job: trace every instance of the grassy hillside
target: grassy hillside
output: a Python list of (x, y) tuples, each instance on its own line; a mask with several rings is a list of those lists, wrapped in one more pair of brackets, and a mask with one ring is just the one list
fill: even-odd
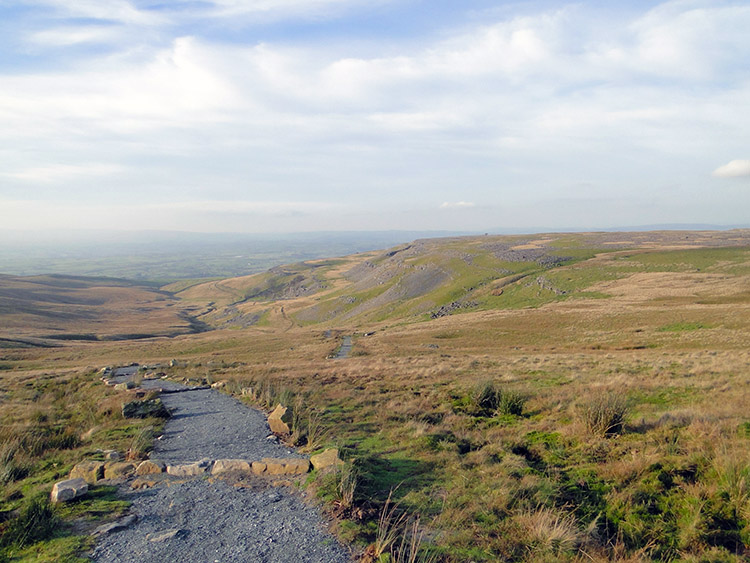
[(51, 346), (66, 340), (80, 340), (95, 341), (101, 339), (141, 338), (157, 336), (170, 336), (192, 332), (196, 326), (186, 309), (170, 294), (151, 287), (124, 280), (67, 276), (36, 276), (24, 277), (0, 276), (0, 347), (23, 343), (34, 345)]
[(695, 233), (675, 232), (613, 234), (607, 233), (548, 235), (541, 237), (470, 237), (420, 240), (382, 252), (364, 253), (337, 260), (313, 261), (275, 268), (263, 274), (199, 284), (178, 293), (179, 298), (208, 308), (201, 319), (217, 327), (245, 327), (256, 323), (309, 326), (314, 325), (364, 327), (382, 322), (423, 320), (472, 311), (534, 307), (558, 301), (611, 298), (604, 283), (624, 279), (638, 273), (706, 273), (740, 275), (747, 273), (747, 247), (750, 243), (747, 232), (733, 231), (726, 233)]
[[(202, 318), (219, 328), (208, 332), (134, 342), (63, 342), (61, 348), (7, 348), (0, 352), (4, 413), (33, 412), (33, 393), (24, 390), (44, 373), (48, 385), (66, 373), (89, 374), (84, 366), (180, 359), (182, 366), (168, 370), (173, 377), (228, 381), (226, 390), (264, 408), (283, 400), (298, 412), (292, 440), (306, 449), (337, 445), (350, 468), (330, 476), (311, 475), (307, 483), (336, 517), (338, 533), (371, 554), (396, 551), (402, 538), (421, 537), (422, 554), (440, 561), (745, 561), (750, 551), (750, 289), (750, 231), (721, 233), (633, 233), (457, 238), (419, 241), (384, 251), (282, 267), (261, 275), (197, 284), (178, 293), (184, 303), (207, 312)], [(382, 514), (390, 494), (416, 536), (391, 520), (397, 543), (384, 546)], [(12, 487), (15, 495), (45, 487), (43, 469), (33, 469)], [(329, 360), (344, 335), (354, 335), (353, 354), (347, 359)], [(69, 432), (85, 432), (91, 423), (72, 417)], [(24, 502), (8, 493), (5, 506)]]

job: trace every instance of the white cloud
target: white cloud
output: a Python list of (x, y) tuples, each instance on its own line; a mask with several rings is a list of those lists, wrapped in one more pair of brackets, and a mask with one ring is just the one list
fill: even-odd
[(750, 176), (750, 160), (733, 160), (728, 163), (715, 169), (712, 174), (714, 177), (729, 178)]
[(131, 24), (150, 25), (165, 23), (166, 19), (162, 14), (152, 11), (140, 10), (127, 0), (26, 0), (27, 4), (48, 6), (56, 9), (57, 14), (62, 17), (79, 18), (108, 21), (112, 21)]
[(63, 47), (87, 43), (112, 43), (124, 39), (122, 31), (106, 27), (97, 27), (93, 26), (79, 27), (69, 26), (45, 30), (33, 33), (29, 37), (29, 41), (36, 44), (49, 47)]
[(471, 202), (461, 201), (455, 202), (445, 202), (440, 205), (440, 208), (444, 209), (465, 208), (471, 208), (475, 207), (475, 203)]
[(15, 171), (0, 173), (0, 176), (31, 183), (46, 183), (63, 182), (84, 177), (97, 177), (113, 175), (124, 170), (123, 166), (115, 164), (93, 163), (74, 165), (63, 164), (43, 166), (34, 168), (28, 168)]
[[(539, 201), (566, 187), (589, 183), (606, 196), (627, 191), (634, 198), (649, 199), (654, 185), (692, 183), (728, 154), (741, 154), (750, 124), (750, 83), (744, 70), (750, 57), (750, 6), (698, 0), (668, 2), (642, 15), (620, 20), (584, 2), (551, 11), (496, 20), (454, 30), (443, 30), (438, 39), (389, 40), (387, 47), (341, 37), (309, 43), (303, 36), (284, 39), (278, 23), (268, 43), (220, 42), (202, 38), (198, 14), (291, 17), (340, 13), (367, 5), (363, 0), (225, 0), (163, 3), (158, 12), (144, 9), (145, 1), (38, 0), (57, 9), (49, 29), (34, 25), (26, 38), (42, 46), (108, 43), (108, 55), (83, 53), (48, 70), (0, 72), (0, 166), (10, 187), (0, 186), (0, 195), (13, 193), (33, 182), (63, 184), (83, 201), (100, 186), (95, 182), (77, 182), (91, 162), (110, 162), (117, 174), (98, 173), (105, 188), (96, 193), (136, 190), (146, 203), (177, 196), (199, 200), (212, 213), (232, 212), (223, 201), (263, 200), (271, 193), (279, 213), (324, 213), (312, 207), (278, 208), (285, 201), (425, 201), (428, 192), (446, 209), (469, 208), (473, 203), (451, 201), (457, 185), (470, 185), (481, 211), (493, 204)], [(229, 204), (242, 212), (263, 213), (261, 203)], [(161, 211), (184, 216), (192, 204), (177, 204)], [(97, 20), (96, 25), (62, 22), (65, 16)], [(189, 29), (196, 37), (170, 37), (171, 31)]]

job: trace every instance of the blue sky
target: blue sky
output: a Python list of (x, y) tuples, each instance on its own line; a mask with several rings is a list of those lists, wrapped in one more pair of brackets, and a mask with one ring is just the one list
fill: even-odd
[(750, 201), (750, 2), (714, 0), (603, 2), (396, 0), (208, 0), (191, 2), (140, 0), (0, 0), (0, 227), (19, 229), (100, 228), (254, 232), (334, 230), (470, 230), (613, 227), (665, 223), (748, 224)]

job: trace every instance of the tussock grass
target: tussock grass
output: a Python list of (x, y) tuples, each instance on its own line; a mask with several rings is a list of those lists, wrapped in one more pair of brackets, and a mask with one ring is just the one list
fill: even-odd
[[(71, 517), (64, 508), (48, 505), (49, 493), (54, 482), (67, 478), (72, 465), (94, 455), (95, 449), (116, 449), (134, 458), (141, 458), (149, 448), (158, 421), (133, 421), (123, 419), (120, 410), (124, 396), (101, 384), (94, 369), (86, 369), (63, 373), (5, 374), (0, 382), (4, 398), (0, 403), (0, 480), (3, 486), (0, 490), (0, 511), (4, 521), (0, 523), (0, 559), (28, 552), (51, 553), (74, 561), (76, 550), (88, 544), (86, 540), (72, 536), (69, 528), (60, 525), (64, 518)], [(92, 428), (96, 431), (85, 441), (80, 437)], [(86, 510), (81, 509), (75, 517), (86, 516)], [(47, 547), (52, 545), (58, 546), (57, 550)]]
[(580, 406), (580, 415), (587, 430), (593, 434), (600, 435), (608, 435), (619, 434), (623, 432), (625, 420), (629, 410), (628, 400), (620, 391), (612, 390), (610, 391), (597, 391), (583, 400)]

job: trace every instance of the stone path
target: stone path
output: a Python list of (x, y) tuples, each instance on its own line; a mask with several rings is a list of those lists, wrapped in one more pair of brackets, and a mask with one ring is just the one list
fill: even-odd
[[(352, 561), (350, 553), (327, 531), (318, 509), (304, 503), (299, 494), (288, 487), (273, 487), (268, 479), (249, 477), (234, 483), (205, 476), (197, 479), (179, 480), (161, 478), (153, 488), (133, 490), (126, 484), (121, 487), (122, 496), (133, 503), (131, 512), (137, 516), (137, 521), (125, 529), (103, 536), (98, 542), (91, 556), (94, 561), (105, 562), (162, 563), (166, 561), (347, 563)], [(175, 409), (174, 415), (167, 423), (163, 437), (156, 442), (152, 458), (169, 463), (195, 461), (204, 458), (220, 459), (233, 458), (259, 460), (265, 457), (302, 457), (267, 437), (271, 434), (263, 413), (247, 407), (235, 399), (211, 389), (162, 395), (162, 400), (171, 409)], [(177, 383), (158, 381), (144, 381), (144, 387), (180, 388)]]
[(343, 359), (348, 358), (353, 348), (352, 337), (353, 336), (347, 335), (342, 338), (342, 343), (335, 356), (334, 359)]

